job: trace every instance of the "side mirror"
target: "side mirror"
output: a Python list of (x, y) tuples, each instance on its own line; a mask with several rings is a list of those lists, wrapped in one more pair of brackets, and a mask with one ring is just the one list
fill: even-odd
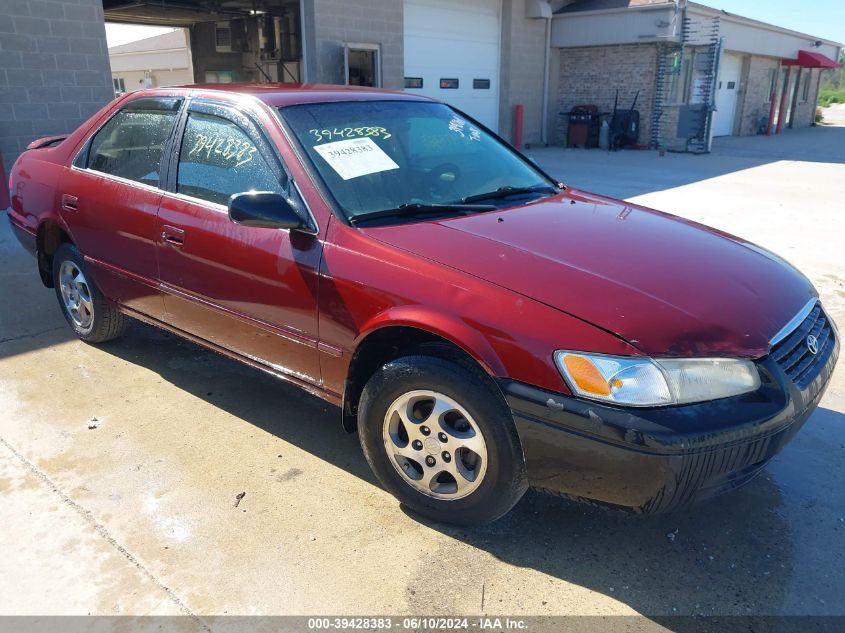
[(305, 222), (295, 209), (289, 200), (282, 194), (271, 192), (248, 192), (233, 195), (229, 200), (228, 207), (228, 215), (232, 222), (242, 225), (252, 227), (284, 229), (295, 229), (307, 227)]

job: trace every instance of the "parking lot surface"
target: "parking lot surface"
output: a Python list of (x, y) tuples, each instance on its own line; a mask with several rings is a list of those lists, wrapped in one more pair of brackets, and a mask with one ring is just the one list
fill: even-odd
[[(17, 245), (3, 217), (0, 238), (0, 495), (3, 537), (0, 541), (0, 614), (494, 614), (526, 615), (845, 614), (845, 368), (841, 364), (819, 409), (789, 447), (746, 488), (676, 515), (632, 518), (530, 492), (511, 514), (490, 527), (467, 529), (424, 523), (406, 514), (370, 475), (355, 436), (342, 432), (337, 410), (267, 376), (140, 323), (123, 339), (98, 348), (75, 341), (60, 314), (53, 291), (41, 287), (33, 259)], [(834, 320), (845, 326), (845, 128), (812, 128), (772, 138), (725, 139), (707, 156), (549, 149), (529, 152), (550, 173), (570, 184), (672, 212), (744, 237), (784, 256), (813, 280)]]

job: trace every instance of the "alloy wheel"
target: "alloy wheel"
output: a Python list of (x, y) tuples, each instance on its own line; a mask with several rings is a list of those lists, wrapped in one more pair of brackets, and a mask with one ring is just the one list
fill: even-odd
[(395, 469), (409, 485), (426, 495), (440, 499), (459, 499), (467, 496), (477, 489), (486, 474), (488, 455), (485, 440), (477, 424), (465, 409), (454, 400), (438, 392), (426, 390), (415, 390), (402, 395), (391, 404), (385, 416), (383, 428), (383, 439), (386, 452)]
[(77, 326), (84, 330), (89, 329), (93, 323), (94, 317), (94, 305), (90, 286), (81, 269), (72, 261), (63, 261), (59, 270), (59, 279), (61, 295), (65, 308), (70, 317)]

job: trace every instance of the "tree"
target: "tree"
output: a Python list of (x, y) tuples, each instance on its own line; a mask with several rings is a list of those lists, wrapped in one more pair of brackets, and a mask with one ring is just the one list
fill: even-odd
[(821, 82), (821, 89), (838, 90), (845, 87), (845, 49), (840, 54), (839, 61), (840, 67), (837, 69), (828, 71), (822, 73)]

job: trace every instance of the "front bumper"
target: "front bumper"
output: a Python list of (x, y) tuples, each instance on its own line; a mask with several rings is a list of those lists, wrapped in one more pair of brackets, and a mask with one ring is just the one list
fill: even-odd
[(683, 406), (643, 409), (614, 407), (542, 390), (519, 382), (503, 380), (499, 383), (512, 411), (525, 455), (529, 479), (533, 487), (564, 496), (641, 513), (658, 513), (671, 511), (738, 487), (749, 481), (788, 443), (814, 411), (827, 386), (840, 350), (837, 341), (815, 378), (800, 391), (770, 356), (758, 362), (762, 384), (759, 390), (742, 396)]

